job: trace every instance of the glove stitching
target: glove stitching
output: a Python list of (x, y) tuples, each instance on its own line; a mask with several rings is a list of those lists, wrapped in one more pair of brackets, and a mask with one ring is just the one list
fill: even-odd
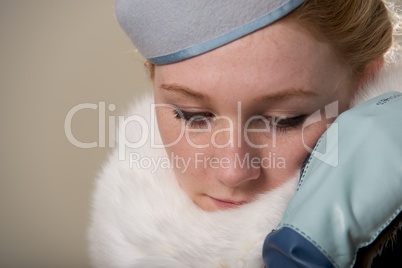
[(306, 176), (307, 171), (309, 168), (313, 157), (315, 152), (317, 151), (318, 147), (322, 141), (323, 138), (321, 137), (318, 141), (311, 154), (306, 164), (302, 173), (300, 181), (296, 190), (297, 191), (299, 190), (303, 183), (305, 179), (305, 174)]
[(340, 267), (331, 256), (327, 253), (325, 249), (324, 249), (312, 238), (303, 231), (301, 230), (297, 227), (293, 225), (289, 224), (284, 224), (284, 226), (292, 229), (296, 231), (304, 237), (317, 248), (321, 251), (320, 252), (324, 254), (327, 259), (334, 265), (334, 267), (340, 268)]
[(368, 245), (372, 244), (374, 241), (391, 223), (402, 211), (402, 206), (401, 206), (397, 208), (397, 209), (383, 225), (381, 225), (381, 226), (374, 235), (370, 237), (368, 241), (358, 244), (354, 253), (354, 257), (352, 265), (353, 264), (354, 264), (356, 260), (356, 255), (359, 249)]

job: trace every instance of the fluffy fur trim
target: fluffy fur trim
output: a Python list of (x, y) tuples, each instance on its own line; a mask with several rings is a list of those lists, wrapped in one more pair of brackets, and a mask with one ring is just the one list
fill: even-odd
[(351, 106), (353, 107), (368, 100), (378, 96), (387, 92), (395, 91), (402, 92), (402, 64), (400, 65), (395, 65), (387, 66), (383, 68), (379, 75), (371, 80), (366, 84), (362, 86), (362, 87), (356, 95), (353, 101)]
[[(166, 156), (164, 149), (151, 148), (150, 142), (144, 146), (135, 150), (126, 148), (126, 160), (119, 162), (117, 149), (110, 157), (99, 176), (93, 198), (92, 224), (90, 230), (90, 250), (95, 267), (258, 267), (263, 267), (261, 256), (262, 245), (264, 238), (279, 222), (287, 203), (294, 191), (296, 178), (277, 189), (261, 196), (258, 200), (239, 209), (211, 213), (205, 212), (196, 207), (178, 186), (171, 169), (160, 169), (155, 172), (151, 169), (140, 169), (136, 166), (130, 167), (130, 153), (146, 157), (160, 158)], [(129, 114), (141, 115), (147, 122), (151, 122), (149, 113), (153, 99), (150, 93), (143, 100), (136, 104)], [(136, 141), (138, 137), (137, 125), (126, 125), (126, 133)], [(160, 140), (159, 136), (155, 139)]]
[[(254, 202), (233, 210), (214, 212), (205, 212), (196, 207), (180, 188), (175, 180), (172, 170), (168, 168), (155, 170), (130, 166), (130, 155), (134, 153), (142, 157), (167, 157), (164, 149), (151, 147), (151, 138), (161, 142), (156, 125), (157, 137), (149, 137), (145, 145), (136, 149), (125, 148), (125, 160), (119, 160), (119, 150), (114, 150), (98, 176), (92, 202), (91, 223), (89, 231), (90, 251), (91, 258), (95, 267), (257, 267), (264, 267), (261, 255), (264, 238), (279, 223), (284, 211), (294, 192), (299, 176), (290, 179), (280, 187), (262, 195)], [(354, 101), (354, 105), (388, 91), (401, 90), (402, 80), (402, 68), (398, 67), (383, 72), (375, 82), (367, 86)], [(148, 94), (129, 111), (127, 115), (139, 115), (149, 123), (152, 123), (150, 109), (153, 102), (152, 94)], [(124, 125), (123, 131), (134, 141), (138, 140), (141, 129), (134, 123)]]

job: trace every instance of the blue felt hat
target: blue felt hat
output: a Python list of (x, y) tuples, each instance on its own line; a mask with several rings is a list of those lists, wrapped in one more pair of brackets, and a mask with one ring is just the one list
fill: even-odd
[(212, 50), (242, 37), (266, 26), (285, 16), (303, 3), (303, 0), (140, 0), (116, 0), (116, 16), (122, 27), (143, 56), (155, 64), (159, 65), (172, 63), (184, 60)]

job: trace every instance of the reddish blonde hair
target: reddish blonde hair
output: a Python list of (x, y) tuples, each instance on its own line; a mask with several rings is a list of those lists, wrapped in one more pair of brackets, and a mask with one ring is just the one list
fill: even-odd
[(340, 62), (349, 67), (352, 72), (358, 76), (362, 74), (368, 64), (382, 57), (389, 50), (392, 45), (393, 39), (393, 27), (387, 7), (382, 0), (306, 0), (302, 5), (288, 16), (287, 19), (293, 20), (307, 28), (312, 35), (318, 40), (331, 44), (332, 47)]

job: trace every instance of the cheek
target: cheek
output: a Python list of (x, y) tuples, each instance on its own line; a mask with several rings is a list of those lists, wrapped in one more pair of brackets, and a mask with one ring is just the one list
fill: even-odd
[(177, 144), (183, 136), (184, 132), (184, 125), (182, 120), (176, 118), (175, 109), (174, 105), (167, 104), (163, 97), (160, 96), (160, 92), (157, 90), (154, 91), (155, 97), (155, 103), (156, 105), (155, 110), (156, 118), (161, 138), (164, 145), (168, 147), (171, 147)]
[[(192, 189), (199, 188), (198, 184), (202, 183), (205, 184), (205, 180), (201, 181), (199, 178), (203, 177), (204, 169), (194, 163), (197, 154), (201, 154), (205, 155), (209, 154), (203, 149), (197, 149), (192, 142), (196, 143), (197, 145), (206, 143), (208, 142), (198, 141), (192, 138), (188, 138), (185, 130), (185, 126), (181, 120), (175, 118), (175, 115), (167, 109), (161, 109), (156, 112), (160, 134), (167, 153), (171, 160), (177, 180), (183, 189), (191, 196)], [(203, 135), (201, 136), (205, 137), (208, 135)]]
[(180, 120), (176, 119), (174, 113), (173, 113), (171, 108), (167, 108), (161, 107), (163, 108), (157, 108), (156, 113), (157, 120), (158, 122), (158, 126), (163, 143), (163, 144), (168, 145), (172, 144), (173, 146), (178, 141), (181, 135), (181, 129), (182, 129)]
[[(265, 155), (270, 154), (271, 157), (274, 156), (275, 170), (265, 171), (270, 173), (270, 176), (265, 176), (270, 180), (274, 180), (276, 185), (282, 183), (284, 179), (292, 177), (301, 167), (303, 163), (314, 147), (321, 135), (326, 131), (327, 127), (325, 122), (319, 122), (306, 127), (306, 128), (294, 131), (289, 131), (283, 134), (278, 134), (272, 148), (268, 151), (264, 151)], [(282, 168), (284, 162), (286, 168)]]

